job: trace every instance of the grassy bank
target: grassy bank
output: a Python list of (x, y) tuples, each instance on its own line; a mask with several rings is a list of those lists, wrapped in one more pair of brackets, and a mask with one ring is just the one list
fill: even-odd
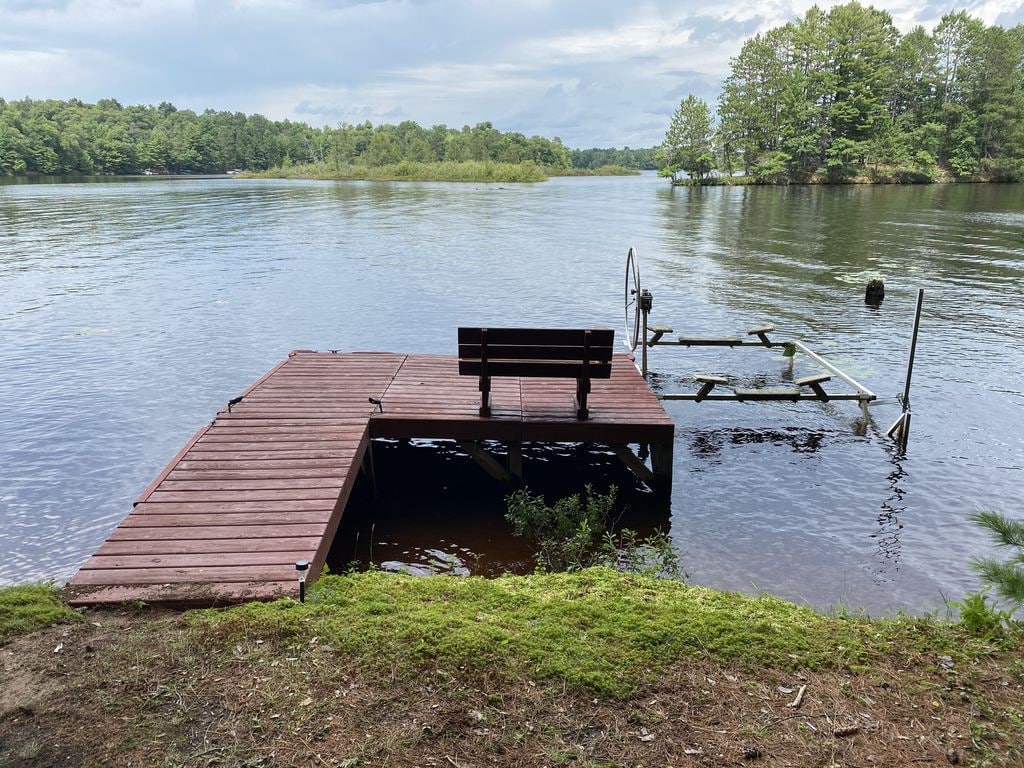
[(273, 168), (263, 172), (240, 174), (244, 178), (400, 181), (498, 182), (515, 183), (532, 183), (546, 181), (547, 177), (541, 167), (533, 163), (518, 164), (470, 161), (466, 162), (442, 162), (424, 163), (404, 161), (398, 163), (374, 167), (358, 165), (340, 166), (326, 164), (316, 165), (297, 165)]
[(634, 176), (641, 175), (640, 171), (622, 166), (618, 165), (607, 165), (594, 168), (560, 168), (546, 167), (545, 170), (549, 176)]
[(123, 765), (470, 766), (495, 765), (651, 766), (670, 765), (906, 765), (912, 762), (1019, 765), (1024, 734), (1024, 641), (1016, 629), (983, 638), (940, 619), (867, 620), (859, 617), (825, 616), (768, 596), (751, 597), (599, 569), (574, 574), (498, 578), (417, 578), (371, 573), (322, 579), (304, 606), (289, 600), (184, 614), (134, 609), (95, 611), (73, 621), (44, 587), (32, 594), (40, 610), (60, 609), (42, 622), (3, 623), (5, 643), (0, 649), (0, 766), (91, 765), (106, 762)]
[(263, 172), (250, 172), (238, 175), (241, 178), (402, 181), (493, 182), (518, 183), (533, 183), (545, 181), (551, 176), (614, 176), (639, 175), (639, 172), (620, 166), (605, 166), (595, 169), (558, 168), (538, 165), (532, 162), (516, 163), (502, 163), (486, 161), (444, 162), (426, 163), (403, 161), (398, 163), (375, 167), (360, 165), (337, 166), (330, 164), (297, 165), (273, 168)]

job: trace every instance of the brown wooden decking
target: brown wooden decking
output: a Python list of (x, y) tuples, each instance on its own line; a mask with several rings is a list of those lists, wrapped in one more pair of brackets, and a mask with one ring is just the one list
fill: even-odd
[[(201, 430), (139, 497), (132, 511), (70, 581), (66, 594), (72, 604), (143, 601), (179, 604), (219, 604), (295, 594), (295, 560), (310, 560), (310, 580), (320, 572), (371, 438), (380, 437), (443, 438), (467, 441), (645, 443), (670, 451), (675, 426), (626, 355), (615, 355), (611, 379), (593, 382), (589, 420), (577, 420), (572, 403), (576, 382), (567, 380), (499, 378), (492, 383), (492, 416), (480, 417), (477, 377), (459, 376), (457, 357), (382, 353), (321, 353), (297, 351), (249, 388), (239, 402), (221, 411), (211, 425)], [(381, 399), (384, 412), (377, 412), (368, 397)]]

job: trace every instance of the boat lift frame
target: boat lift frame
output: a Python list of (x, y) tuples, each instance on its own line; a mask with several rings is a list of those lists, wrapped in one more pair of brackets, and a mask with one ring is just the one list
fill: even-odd
[[(656, 346), (695, 347), (756, 347), (782, 350), (792, 366), (796, 352), (800, 352), (829, 373), (798, 378), (785, 388), (769, 389), (752, 389), (734, 388), (731, 393), (715, 391), (715, 387), (728, 384), (728, 378), (708, 375), (694, 375), (694, 381), (701, 385), (697, 392), (663, 393), (657, 396), (663, 400), (703, 402), (708, 401), (746, 402), (753, 401), (813, 401), (817, 402), (854, 401), (859, 402), (865, 430), (869, 421), (868, 405), (878, 399), (875, 393), (809, 347), (801, 340), (774, 341), (767, 335), (776, 329), (772, 326), (762, 326), (749, 329), (746, 338), (697, 338), (679, 337), (673, 340), (663, 338), (675, 331), (670, 327), (649, 324), (649, 316), (653, 306), (653, 295), (640, 285), (640, 273), (635, 248), (630, 248), (627, 254), (625, 288), (626, 345), (634, 355), (634, 361), (644, 378), (648, 378), (648, 350)], [(910, 425), (909, 391), (920, 321), (924, 290), (919, 290), (904, 395), (900, 400), (904, 408), (902, 415), (887, 432), (905, 451)], [(827, 393), (821, 385), (833, 376), (848, 384), (855, 392)], [(636, 355), (638, 345), (640, 349), (639, 362)]]

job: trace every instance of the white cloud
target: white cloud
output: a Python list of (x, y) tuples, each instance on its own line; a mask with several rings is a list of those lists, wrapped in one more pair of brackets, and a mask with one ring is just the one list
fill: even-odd
[[(561, 136), (570, 145), (657, 143), (678, 100), (691, 92), (713, 101), (730, 62), (746, 37), (802, 15), (815, 0), (748, 0), (727, 5), (717, 0), (648, 0), (634, 4), (608, 0), (527, 0), (485, 3), (471, 0), (27, 0), (0, 0), (0, 97), (116, 98), (124, 103), (173, 101), (182, 107), (228, 109), (325, 124), (403, 119), (459, 125), (489, 120), (502, 129)], [(930, 26), (954, 6), (950, 0), (877, 0), (904, 32), (919, 22)], [(972, 0), (965, 9), (989, 23), (1020, 17), (1024, 0)]]

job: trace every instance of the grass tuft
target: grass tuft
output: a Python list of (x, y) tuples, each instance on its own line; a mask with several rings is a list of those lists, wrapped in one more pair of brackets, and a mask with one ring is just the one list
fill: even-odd
[(40, 629), (58, 622), (79, 619), (80, 615), (70, 609), (58, 599), (56, 590), (50, 583), (0, 588), (0, 643), (4, 643), (16, 636)]

